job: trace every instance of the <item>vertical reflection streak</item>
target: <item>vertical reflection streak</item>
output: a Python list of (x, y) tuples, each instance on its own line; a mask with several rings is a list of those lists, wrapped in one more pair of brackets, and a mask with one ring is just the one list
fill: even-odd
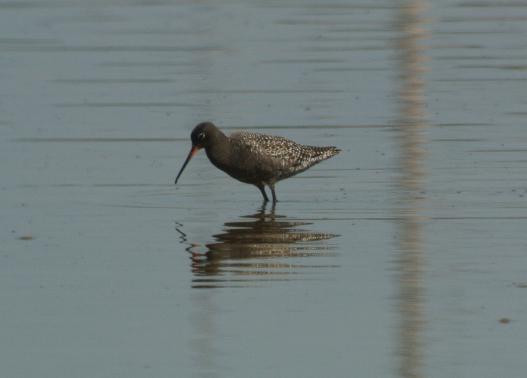
[(398, 137), (400, 148), (400, 167), (401, 173), (398, 183), (398, 192), (400, 196), (399, 218), (399, 254), (397, 263), (399, 295), (397, 300), (400, 319), (398, 335), (399, 375), (403, 377), (423, 377), (423, 345), (422, 336), (424, 323), (423, 306), (423, 256), (424, 252), (422, 223), (423, 219), (422, 213), (425, 173), (424, 161), (425, 155), (423, 147), (426, 143), (424, 132), (426, 125), (424, 107), (424, 82), (423, 77), (424, 49), (420, 42), (426, 35), (423, 26), (423, 18), (424, 4), (422, 0), (409, 0), (401, 4), (396, 27), (399, 33), (397, 44), (400, 87), (398, 91), (400, 106), (398, 124)]
[(215, 343), (218, 334), (217, 325), (217, 315), (219, 311), (215, 302), (215, 296), (211, 291), (201, 290), (191, 292), (191, 300), (193, 309), (190, 321), (192, 326), (193, 336), (190, 343), (194, 365), (197, 377), (203, 377), (212, 378), (220, 376), (220, 372), (224, 369), (218, 361), (220, 355), (220, 351)]

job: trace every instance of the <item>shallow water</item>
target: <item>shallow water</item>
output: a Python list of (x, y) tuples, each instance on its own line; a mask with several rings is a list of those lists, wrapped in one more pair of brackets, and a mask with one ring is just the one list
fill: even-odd
[[(245, 377), (524, 377), (527, 339), (527, 212), (527, 111), (527, 5), (522, 2), (446, 1), (359, 2), (354, 0), (331, 3), (312, 1), (154, 1), (49, 1), (0, 2), (0, 159), (2, 163), (0, 235), (1, 362), (3, 375), (11, 377), (142, 377), (146, 376)], [(263, 206), (257, 189), (237, 182), (210, 165), (204, 153), (193, 158), (176, 187), (172, 182), (190, 147), (189, 134), (194, 124), (211, 119), (227, 132), (243, 129), (285, 136), (305, 144), (339, 146), (342, 154), (277, 185), (279, 204)]]

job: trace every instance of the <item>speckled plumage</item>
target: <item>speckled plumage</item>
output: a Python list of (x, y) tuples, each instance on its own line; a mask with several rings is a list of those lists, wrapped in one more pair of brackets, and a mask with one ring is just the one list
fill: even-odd
[(264, 201), (268, 200), (264, 187), (269, 186), (273, 196), (273, 201), (276, 202), (276, 196), (274, 188), (274, 183), (302, 172), (314, 165), (337, 154), (340, 150), (335, 147), (322, 147), (302, 145), (283, 137), (245, 132), (237, 132), (227, 136), (223, 133), (210, 122), (205, 122), (196, 126), (191, 135), (192, 149), (187, 158), (176, 179), (176, 183), (183, 170), (190, 159), (198, 149), (204, 148), (209, 159), (216, 167), (222, 170), (237, 180), (257, 186), (263, 195)]
[(340, 150), (334, 147), (321, 147), (302, 145), (283, 137), (245, 132), (237, 132), (230, 136), (231, 145), (239, 145), (243, 148), (247, 148), (255, 159), (269, 160), (268, 164), (273, 166), (274, 178), (277, 181), (287, 178), (302, 172), (314, 165), (337, 154)]

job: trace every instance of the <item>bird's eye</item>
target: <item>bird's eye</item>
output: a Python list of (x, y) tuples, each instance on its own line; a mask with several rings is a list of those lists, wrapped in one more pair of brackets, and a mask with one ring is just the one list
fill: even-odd
[(205, 138), (205, 133), (201, 132), (202, 133), (199, 133), (197, 137), (198, 141), (203, 141)]

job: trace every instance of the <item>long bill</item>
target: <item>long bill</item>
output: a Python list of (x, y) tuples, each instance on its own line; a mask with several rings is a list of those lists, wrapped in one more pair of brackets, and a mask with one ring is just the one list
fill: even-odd
[(175, 180), (175, 184), (177, 184), (178, 180), (185, 168), (188, 163), (194, 155), (198, 152), (199, 148), (200, 147), (194, 146), (193, 145), (186, 159), (177, 176)]

